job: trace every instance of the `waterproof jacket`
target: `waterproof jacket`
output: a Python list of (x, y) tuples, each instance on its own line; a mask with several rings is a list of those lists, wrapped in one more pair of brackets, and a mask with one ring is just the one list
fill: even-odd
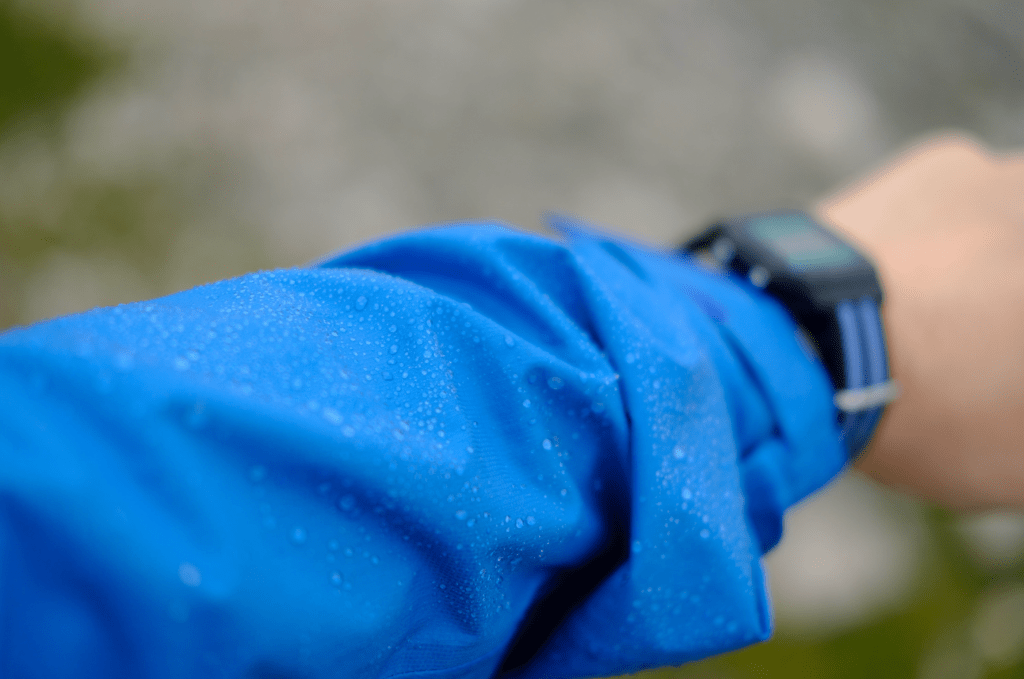
[(761, 556), (780, 539), (783, 510), (831, 480), (845, 465), (828, 376), (781, 305), (740, 278), (707, 270), (684, 255), (623, 242), (561, 222), (561, 241), (481, 222), (420, 230), (364, 246), (313, 266), (249, 274), (157, 299), (64, 317), (0, 334), (0, 677), (417, 677), (444, 678), (604, 676), (681, 663), (766, 639), (772, 625)]

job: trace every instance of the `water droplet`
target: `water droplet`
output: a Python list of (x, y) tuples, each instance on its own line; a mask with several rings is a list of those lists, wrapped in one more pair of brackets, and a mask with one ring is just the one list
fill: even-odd
[(126, 371), (131, 369), (134, 365), (134, 355), (132, 352), (125, 350), (120, 350), (115, 355), (115, 365), (119, 371)]
[(355, 554), (354, 553), (353, 549), (350, 547), (346, 547), (344, 551), (345, 556), (347, 557), (351, 557)]
[(710, 537), (710, 533), (708, 529), (702, 529), (699, 534), (699, 535), (702, 539), (706, 539)]
[(249, 471), (249, 478), (251, 482), (258, 483), (262, 481), (266, 478), (267, 472), (266, 468), (261, 465), (255, 465)]
[[(394, 333), (397, 329), (396, 325), (393, 325), (389, 326), (389, 332)], [(395, 346), (394, 349), (395, 350), (391, 353), (395, 353), (396, 350), (397, 352), (397, 346)]]
[(398, 353), (398, 348), (397, 344), (392, 344), (389, 349), (389, 353), (394, 354)]
[(341, 423), (343, 419), (342, 415), (336, 410), (326, 406), (322, 411), (323, 418), (332, 424), (336, 425)]
[(456, 511), (454, 515), (456, 519), (461, 521), (466, 519), (468, 514), (465, 510), (461, 509)]
[(439, 587), (441, 590), (445, 590), (446, 588), (446, 584), (442, 583), (439, 586)]
[(190, 366), (190, 362), (184, 357), (179, 356), (174, 359), (173, 365), (175, 370), (179, 371), (183, 371), (188, 370)]
[(337, 551), (339, 549), (340, 545), (338, 541), (333, 539), (328, 542), (327, 546), (329, 550), (333, 551)]
[(568, 491), (566, 490), (568, 489), (564, 488), (560, 490), (560, 495), (564, 497), (566, 496)]
[(556, 391), (562, 389), (564, 386), (564, 382), (561, 377), (553, 376), (547, 380), (548, 387), (551, 389)]
[(364, 296), (359, 296), (355, 303), (355, 308), (358, 310), (363, 310), (366, 306), (367, 302), (367, 298)]
[(515, 339), (510, 335), (506, 335), (504, 339), (505, 342), (507, 346), (512, 347), (515, 345)]
[(355, 428), (350, 425), (346, 425), (342, 430), (343, 435), (350, 438), (355, 436)]
[(471, 518), (467, 521), (467, 527), (473, 527), (475, 524), (475, 519)]
[(536, 520), (534, 516), (527, 516), (526, 521), (527, 525), (533, 526), (536, 524)]
[(188, 587), (196, 587), (200, 585), (202, 581), (201, 573), (197, 566), (189, 562), (184, 562), (179, 565), (178, 574), (180, 581)]
[(685, 500), (690, 500), (692, 497), (692, 493), (689, 488), (684, 488), (682, 491), (682, 498)]
[(674, 459), (683, 459), (685, 456), (685, 451), (682, 445), (678, 444), (673, 447), (672, 451)]
[(594, 413), (599, 414), (605, 412), (605, 407), (604, 403), (594, 402), (591, 407)]
[(636, 360), (636, 356), (632, 353), (627, 353), (625, 357), (627, 364), (633, 364)]
[(551, 450), (552, 446), (552, 442), (548, 439), (544, 439), (542, 442), (542, 446), (544, 450)]
[(517, 518), (515, 522), (515, 524), (517, 528), (521, 528), (524, 526), (524, 522), (521, 518)]
[(507, 514), (504, 518), (504, 522), (507, 523), (511, 521), (511, 517), (508, 515)]
[(338, 502), (339, 508), (345, 511), (349, 511), (355, 507), (356, 501), (353, 495), (347, 494), (342, 496)]
[(298, 546), (304, 544), (307, 539), (307, 533), (305, 529), (297, 526), (293, 528), (290, 537), (292, 543)]
[(523, 407), (526, 408), (530, 408), (532, 404), (531, 403), (530, 399), (525, 399), (522, 403)]
[(637, 540), (632, 542), (631, 549), (632, 553), (639, 553), (642, 549), (642, 545), (641, 541)]
[(382, 374), (383, 379), (386, 381), (392, 381), (393, 377), (392, 373), (388, 372), (389, 371), (384, 371)]
[(370, 560), (373, 565), (378, 565), (379, 563), (379, 558), (376, 556), (372, 556)]
[(341, 573), (335, 570), (330, 577), (331, 583), (336, 586), (340, 586), (344, 579)]

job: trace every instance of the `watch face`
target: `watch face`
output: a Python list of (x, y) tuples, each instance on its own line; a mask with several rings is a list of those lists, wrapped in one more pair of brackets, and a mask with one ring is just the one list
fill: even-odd
[(842, 269), (858, 265), (863, 259), (853, 248), (818, 226), (804, 215), (791, 213), (763, 216), (750, 221), (747, 226), (749, 234), (779, 256), (791, 270), (809, 272), (815, 270)]

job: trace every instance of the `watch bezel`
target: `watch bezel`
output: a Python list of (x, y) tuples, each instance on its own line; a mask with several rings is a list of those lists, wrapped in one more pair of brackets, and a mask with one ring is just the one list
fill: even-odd
[[(837, 304), (843, 300), (870, 297), (880, 305), (884, 299), (874, 264), (862, 251), (804, 212), (793, 210), (778, 210), (716, 221), (700, 235), (684, 247), (691, 251), (707, 248), (712, 249), (725, 238), (731, 247), (717, 249), (731, 251), (729, 261), (719, 260), (719, 264), (743, 275), (750, 276), (754, 284), (764, 288), (783, 302), (798, 318), (831, 313)], [(799, 219), (821, 239), (826, 239), (850, 253), (850, 263), (842, 266), (812, 266), (797, 268), (767, 241), (754, 235), (752, 230), (758, 223), (779, 218)]]

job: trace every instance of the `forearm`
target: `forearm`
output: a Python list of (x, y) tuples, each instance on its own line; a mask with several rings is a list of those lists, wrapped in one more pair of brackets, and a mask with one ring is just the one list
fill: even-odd
[(1020, 389), (1024, 381), (1024, 228), (1024, 157), (992, 155), (972, 141), (958, 135), (933, 138), (908, 151), (874, 174), (822, 203), (821, 215), (857, 239), (877, 261), (886, 294), (884, 316), (894, 377), (901, 386), (902, 396), (890, 406), (873, 443), (858, 465), (885, 483), (951, 507), (1024, 506), (1024, 398)]

